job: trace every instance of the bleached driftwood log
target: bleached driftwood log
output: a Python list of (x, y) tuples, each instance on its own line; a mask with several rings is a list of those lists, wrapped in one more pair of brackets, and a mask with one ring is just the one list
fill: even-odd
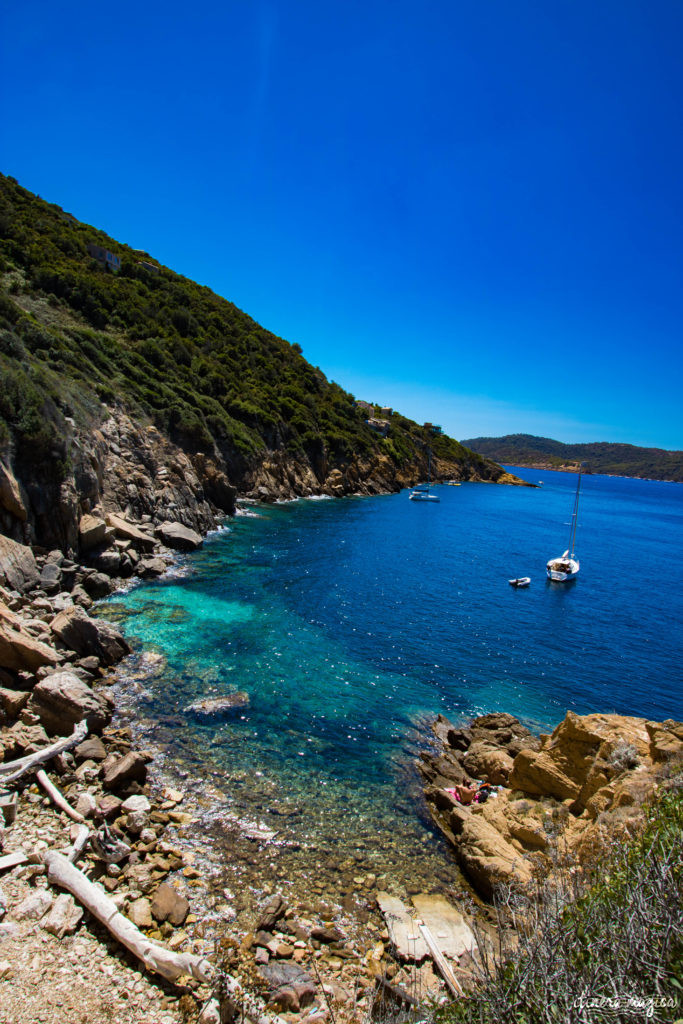
[(68, 891), (95, 917), (109, 930), (112, 935), (144, 963), (147, 968), (172, 981), (184, 974), (205, 982), (210, 982), (210, 966), (206, 960), (190, 954), (175, 953), (149, 940), (132, 922), (119, 912), (113, 902), (100, 887), (92, 882), (61, 853), (48, 850), (43, 853), (41, 858), (48, 870), (48, 881)]
[(59, 790), (50, 780), (43, 769), (39, 769), (36, 774), (37, 780), (47, 793), (55, 805), (75, 821), (82, 824), (85, 820), (84, 816), (74, 809), (66, 800)]
[(85, 720), (76, 724), (71, 736), (63, 738), (49, 746), (17, 760), (0, 764), (0, 782), (3, 786), (14, 781), (33, 769), (37, 765), (45, 762), (57, 755), (78, 745), (88, 734), (88, 726)]

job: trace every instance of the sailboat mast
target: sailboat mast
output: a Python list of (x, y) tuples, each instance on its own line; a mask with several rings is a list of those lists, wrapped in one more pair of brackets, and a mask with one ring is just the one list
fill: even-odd
[(574, 557), (575, 540), (577, 525), (579, 498), (581, 480), (582, 464), (579, 464), (579, 470), (574, 503), (570, 526), (569, 551), (570, 557)]

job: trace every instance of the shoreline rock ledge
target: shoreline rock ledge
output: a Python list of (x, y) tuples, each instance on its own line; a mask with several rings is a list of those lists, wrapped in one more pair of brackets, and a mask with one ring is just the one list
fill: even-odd
[[(479, 895), (489, 901), (501, 885), (526, 886), (538, 875), (549, 875), (560, 863), (581, 865), (592, 862), (615, 841), (630, 835), (642, 820), (642, 807), (665, 779), (683, 767), (683, 724), (669, 719), (661, 723), (613, 714), (578, 715), (570, 711), (550, 735), (535, 736), (511, 715), (499, 713), (476, 717), (467, 728), (459, 728), (440, 715), (433, 725), (437, 748), (423, 753), (418, 766), (423, 779), (425, 799), (433, 820), (452, 844), (461, 870)], [(457, 785), (472, 783), (477, 778), (500, 788), (484, 803), (463, 805), (446, 791)]]

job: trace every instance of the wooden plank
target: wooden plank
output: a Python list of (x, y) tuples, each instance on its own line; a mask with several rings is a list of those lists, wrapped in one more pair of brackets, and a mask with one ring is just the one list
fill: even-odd
[(453, 959), (457, 959), (465, 952), (471, 953), (476, 946), (476, 941), (473, 933), (460, 911), (441, 895), (420, 894), (412, 897), (412, 902), (416, 909), (419, 917), (429, 929), (441, 952)]
[(456, 996), (463, 996), (464, 992), (454, 975), (448, 962), (442, 953), (428, 927), (422, 922), (418, 922), (418, 927), (431, 954), (434, 961), (452, 994)]
[(419, 962), (425, 959), (429, 954), (428, 948), (413, 917), (401, 900), (385, 892), (378, 892), (377, 897), (377, 902), (384, 917), (391, 940), (401, 958), (414, 960)]
[(4, 871), (24, 863), (28, 862), (28, 856), (22, 851), (18, 851), (0, 857), (0, 871)]

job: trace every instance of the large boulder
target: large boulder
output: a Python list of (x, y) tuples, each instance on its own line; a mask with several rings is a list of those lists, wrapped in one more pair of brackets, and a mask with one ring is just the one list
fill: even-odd
[(193, 551), (202, 546), (203, 542), (202, 537), (195, 531), (176, 522), (164, 522), (156, 527), (156, 534), (165, 545), (176, 550), (185, 551)]
[(577, 810), (583, 810), (590, 799), (620, 770), (619, 751), (625, 747), (631, 749), (636, 760), (649, 757), (650, 741), (646, 720), (627, 716), (595, 714), (581, 716), (569, 711), (565, 718), (544, 742), (540, 751), (523, 750), (516, 756), (508, 782), (509, 787), (533, 795), (554, 797), (560, 800), (571, 798), (577, 801)]
[(54, 734), (67, 735), (72, 732), (75, 724), (85, 719), (91, 731), (96, 731), (102, 728), (110, 716), (105, 704), (84, 682), (71, 672), (64, 671), (52, 674), (41, 681), (34, 687), (28, 707), (39, 717), (42, 724), (47, 731)]
[(494, 746), (486, 741), (478, 740), (471, 743), (463, 759), (463, 766), (471, 777), (487, 781), (494, 785), (504, 785), (507, 781), (513, 765), (513, 760), (505, 750)]
[(457, 840), (456, 853), (458, 861), (463, 871), (478, 890), (488, 898), (492, 897), (497, 886), (507, 884), (526, 886), (532, 879), (532, 869), (530, 864), (515, 847), (502, 836), (500, 832), (479, 813), (475, 813), (467, 807), (453, 807), (450, 817), (450, 827)]
[(79, 543), (82, 551), (86, 551), (99, 546), (104, 542), (107, 532), (107, 523), (101, 518), (90, 514), (86, 514), (81, 517), (79, 524)]
[(18, 543), (5, 536), (0, 536), (0, 584), (21, 593), (26, 593), (39, 585), (40, 576), (33, 552), (26, 546)]
[(12, 628), (3, 621), (0, 621), (0, 667), (18, 671), (29, 671), (34, 672), (46, 665), (53, 666), (59, 664), (60, 656), (51, 648), (30, 636), (25, 632)]
[(109, 513), (106, 517), (106, 521), (109, 526), (114, 529), (117, 536), (126, 540), (130, 540), (137, 549), (144, 551), (152, 551), (155, 546), (155, 541), (153, 537), (139, 529), (139, 528), (122, 517)]
[(80, 607), (74, 607), (58, 614), (50, 624), (51, 631), (69, 648), (84, 656), (95, 655), (104, 664), (108, 666), (114, 665), (130, 652), (130, 647), (120, 632), (110, 623), (92, 618)]

